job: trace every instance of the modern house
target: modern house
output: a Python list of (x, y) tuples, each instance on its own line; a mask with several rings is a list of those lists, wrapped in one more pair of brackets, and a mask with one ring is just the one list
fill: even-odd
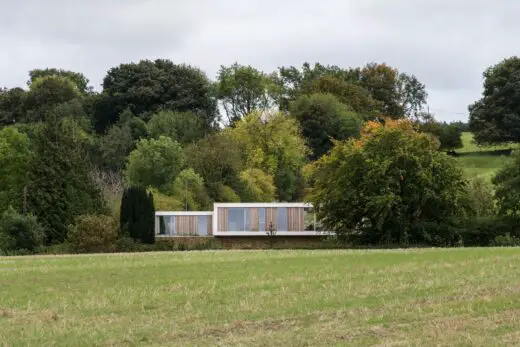
[(212, 211), (194, 211), (156, 212), (156, 238), (162, 241), (185, 242), (196, 243), (195, 238), (205, 239), (212, 238), (219, 240), (226, 246), (233, 246), (238, 243), (242, 244), (246, 243), (249, 247), (253, 247), (268, 236), (273, 236), (279, 239), (302, 242), (315, 241), (325, 234), (316, 218), (312, 205), (307, 203), (215, 203)]

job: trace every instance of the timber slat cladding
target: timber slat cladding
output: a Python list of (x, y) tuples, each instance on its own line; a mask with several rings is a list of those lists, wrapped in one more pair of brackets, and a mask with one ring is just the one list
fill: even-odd
[(208, 236), (213, 234), (212, 231), (212, 216), (209, 216), (208, 214), (207, 219), (207, 234)]
[(288, 231), (303, 231), (304, 229), (304, 209), (300, 208), (289, 208), (287, 209), (288, 223)]
[(259, 209), (257, 208), (249, 208), (249, 225), (251, 229), (251, 231), (258, 231), (259, 229)]
[(193, 235), (197, 235), (198, 229), (198, 220), (197, 216), (177, 216), (176, 221), (176, 230), (178, 235), (186, 235), (188, 236)]
[(218, 208), (218, 230), (221, 231), (228, 231), (229, 228), (228, 223), (228, 208)]
[(272, 223), (274, 229), (277, 230), (278, 209), (279, 208), (266, 208), (266, 230), (269, 230), (270, 224)]

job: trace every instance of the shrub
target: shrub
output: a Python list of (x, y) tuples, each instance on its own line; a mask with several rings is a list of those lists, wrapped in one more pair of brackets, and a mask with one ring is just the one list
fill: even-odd
[(120, 217), (120, 226), (122, 233), (141, 243), (152, 244), (155, 242), (155, 211), (153, 195), (141, 187), (130, 187), (124, 191), (121, 204)]
[(519, 237), (511, 236), (510, 232), (505, 234), (505, 235), (496, 237), (492, 244), (493, 246), (502, 247), (516, 246), (520, 246), (520, 239)]
[(43, 227), (39, 224), (35, 216), (20, 214), (10, 207), (7, 211), (4, 212), (0, 219), (0, 250), (6, 251), (16, 251), (25, 250), (31, 252), (43, 244), (44, 234)]
[(76, 218), (74, 224), (69, 227), (68, 235), (67, 235), (72, 251), (80, 253), (93, 253), (112, 252), (116, 251), (117, 242), (119, 235), (117, 222), (112, 216), (98, 215), (84, 215)]
[(462, 232), (462, 238), (466, 247), (483, 246), (491, 246), (497, 237), (504, 236), (508, 234), (513, 235), (516, 237), (520, 236), (519, 231), (517, 228), (518, 223), (515, 219), (498, 216), (486, 216), (488, 217), (475, 218), (468, 221)]

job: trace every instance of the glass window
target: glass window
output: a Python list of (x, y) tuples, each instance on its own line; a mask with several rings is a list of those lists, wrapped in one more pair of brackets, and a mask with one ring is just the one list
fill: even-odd
[(260, 233), (261, 232), (265, 232), (266, 230), (266, 212), (265, 208), (259, 208), (258, 210), (259, 222), (258, 224)]
[(304, 230), (307, 231), (315, 231), (316, 225), (316, 219), (315, 212), (312, 208), (306, 207), (304, 210)]
[(277, 231), (288, 231), (288, 219), (287, 208), (278, 208), (278, 216)]
[(242, 208), (229, 208), (228, 211), (228, 215), (229, 231), (245, 231), (246, 219), (245, 217), (246, 213), (246, 209)]
[(198, 236), (207, 236), (208, 232), (208, 217), (206, 216), (198, 216)]
[(166, 235), (177, 235), (177, 225), (175, 216), (167, 216), (165, 217), (164, 217), (166, 225)]

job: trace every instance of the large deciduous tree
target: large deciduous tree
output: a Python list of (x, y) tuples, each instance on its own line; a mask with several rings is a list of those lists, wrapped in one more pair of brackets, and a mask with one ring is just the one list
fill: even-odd
[(300, 175), (308, 150), (302, 137), (300, 128), (296, 120), (288, 117), (281, 113), (266, 113), (254, 112), (236, 123), (235, 128), (229, 130), (236, 144), (241, 148), (244, 162), (247, 168), (257, 168), (274, 177), (277, 196), (280, 201), (291, 201), (296, 198), (300, 187)]
[(300, 95), (320, 92), (333, 94), (356, 111), (370, 119), (378, 115), (388, 116), (396, 119), (406, 117), (417, 117), (426, 103), (427, 94), (424, 85), (415, 76), (405, 74), (385, 64), (370, 63), (362, 68), (343, 68), (332, 65), (324, 65), (317, 63), (313, 66), (305, 62), (301, 69), (293, 67), (281, 67), (276, 80), (283, 90), (283, 97), (280, 102), (282, 109), (286, 109), (289, 102), (295, 99)]
[(182, 149), (179, 143), (168, 137), (161, 136), (157, 139), (142, 139), (137, 142), (136, 149), (131, 152), (129, 156), (125, 172), (126, 179), (132, 186), (155, 187), (163, 191), (169, 191), (172, 183), (181, 170), (184, 164), (184, 158)]
[(228, 131), (221, 132), (207, 135), (202, 139), (188, 146), (185, 150), (185, 154), (187, 166), (193, 168), (197, 173), (203, 177), (208, 190), (208, 193), (213, 200), (219, 202), (232, 202), (240, 200), (235, 191), (239, 189), (238, 180), (238, 175), (244, 168), (241, 149), (233, 139)]
[(250, 66), (244, 66), (236, 63), (230, 66), (221, 66), (218, 73), (216, 85), (217, 95), (222, 104), (227, 116), (229, 124), (232, 124), (246, 115), (256, 110), (266, 110), (274, 106), (274, 100), (270, 92), (274, 89), (274, 84), (272, 79), (264, 73)]
[(25, 102), (26, 96), (26, 92), (22, 88), (2, 89), (0, 87), (0, 126), (14, 124), (25, 120), (26, 116)]
[(78, 91), (83, 94), (87, 94), (93, 92), (93, 87), (89, 85), (89, 81), (84, 74), (76, 72), (66, 70), (62, 69), (50, 68), (43, 69), (34, 69), (29, 72), (29, 79), (26, 84), (30, 87), (35, 81), (41, 78), (50, 77), (64, 77), (68, 79), (74, 83)]
[[(218, 119), (217, 105), (210, 80), (201, 70), (184, 64), (178, 65), (168, 60), (159, 59), (154, 61), (144, 60), (137, 63), (122, 64), (109, 70), (103, 81), (103, 95), (107, 99), (103, 102), (99, 101), (99, 106), (107, 111), (105, 115), (113, 123), (122, 111), (128, 108), (137, 116), (146, 118), (150, 115), (164, 109), (179, 112), (193, 112), (198, 114), (203, 118), (206, 129), (212, 127)], [(107, 122), (102, 119), (98, 122)]]
[(80, 96), (77, 86), (69, 78), (62, 76), (47, 76), (45, 77), (38, 77), (31, 83), (26, 99), (26, 107), (29, 112), (28, 119), (34, 121), (40, 121), (44, 120), (49, 112), (59, 105), (71, 101)]
[(313, 94), (299, 97), (291, 106), (291, 115), (297, 119), (301, 127), (303, 135), (312, 152), (312, 159), (317, 159), (329, 151), (332, 146), (332, 140), (344, 140), (353, 137), (358, 136), (362, 122), (360, 117), (348, 107), (340, 102), (336, 97), (330, 94)]
[[(466, 193), (466, 182), (462, 172), (456, 165), (453, 159), (438, 150), (438, 142), (428, 134), (415, 132), (411, 122), (404, 120), (395, 121), (387, 120), (385, 125), (369, 121), (363, 130), (361, 139), (353, 139), (337, 143), (330, 154), (324, 156), (309, 169), (312, 186), (310, 200), (317, 209), (319, 218), (328, 229), (349, 240), (367, 244), (392, 243), (427, 243), (441, 245), (455, 244), (460, 240), (455, 233), (448, 233), (453, 229), (446, 228), (446, 234), (431, 233), (431, 225), (448, 224), (451, 218), (465, 213)], [(435, 230), (444, 229), (438, 226)]]
[(484, 88), (482, 98), (469, 106), (470, 115), (469, 120), (470, 130), (473, 132), (475, 141), (480, 144), (494, 144), (510, 142), (520, 142), (520, 57), (512, 57), (502, 61), (496, 65), (490, 67), (483, 73), (484, 81)]
[(197, 114), (190, 112), (185, 112), (161, 111), (153, 115), (147, 125), (148, 132), (151, 137), (156, 138), (163, 136), (167, 136), (177, 141), (183, 145), (188, 144), (203, 138), (207, 130), (204, 124), (204, 120)]

